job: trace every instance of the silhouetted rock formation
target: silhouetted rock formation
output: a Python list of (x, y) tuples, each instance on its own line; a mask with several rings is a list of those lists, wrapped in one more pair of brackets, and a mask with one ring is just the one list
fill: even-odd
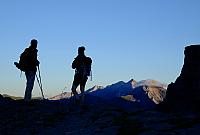
[(167, 93), (166, 98), (164, 102), (164, 104), (171, 108), (176, 109), (188, 109), (196, 110), (200, 104), (200, 45), (192, 45), (186, 47), (184, 52), (185, 56), (184, 63), (180, 76), (176, 79), (175, 83), (172, 83), (168, 85)]

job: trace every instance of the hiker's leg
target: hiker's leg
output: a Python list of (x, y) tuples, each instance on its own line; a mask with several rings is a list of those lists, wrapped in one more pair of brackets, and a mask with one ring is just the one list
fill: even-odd
[(80, 76), (77, 74), (75, 74), (73, 83), (72, 88), (72, 93), (74, 94), (74, 98), (73, 98), (75, 103), (78, 104), (79, 104), (80, 100), (78, 93), (76, 90), (76, 89), (80, 83)]
[(84, 103), (85, 99), (85, 95), (84, 90), (85, 92), (85, 87), (88, 77), (84, 77), (81, 82), (80, 84), (81, 96), (81, 102)]
[(76, 89), (78, 86), (79, 85), (73, 84), (72, 88), (72, 92), (74, 96), (72, 98), (73, 103), (77, 104), (79, 101), (79, 96), (76, 90)]
[(25, 72), (26, 78), (27, 80), (25, 93), (24, 98), (25, 101), (30, 101), (32, 96), (32, 91), (34, 84), (36, 72), (34, 71), (27, 71)]
[(84, 93), (85, 87), (88, 77), (87, 76), (83, 78), (82, 77), (80, 84), (80, 89), (81, 93)]
[(72, 86), (72, 90), (71, 88), (73, 95), (77, 95), (78, 94), (76, 90), (76, 89), (78, 86), (73, 84)]
[(71, 90), (72, 90), (73, 95), (77, 95), (78, 94), (76, 90), (79, 84), (79, 79), (77, 75), (75, 73), (74, 78), (74, 79)]
[(81, 103), (84, 104), (85, 98), (85, 93), (84, 92), (85, 86), (80, 86), (81, 92)]

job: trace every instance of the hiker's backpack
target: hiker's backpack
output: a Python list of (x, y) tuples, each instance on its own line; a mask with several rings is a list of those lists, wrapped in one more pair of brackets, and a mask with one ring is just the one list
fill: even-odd
[(85, 67), (85, 71), (84, 71), (86, 75), (86, 76), (90, 76), (91, 74), (91, 69), (92, 59), (90, 57), (86, 57), (85, 61), (84, 65), (85, 63), (84, 67), (85, 65), (84, 69)]
[(27, 67), (29, 51), (28, 48), (26, 49), (25, 50), (20, 56), (20, 58), (19, 62), (14, 62), (15, 66), (22, 71), (26, 71)]
[(75, 69), (76, 67), (76, 73), (80, 75), (86, 76), (90, 76), (91, 74), (91, 69), (92, 59), (89, 57), (84, 57), (82, 58), (79, 57), (75, 58), (75, 59), (72, 64), (72, 68)]

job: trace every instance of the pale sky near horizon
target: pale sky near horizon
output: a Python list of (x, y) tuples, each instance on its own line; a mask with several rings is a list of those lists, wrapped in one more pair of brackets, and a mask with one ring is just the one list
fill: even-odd
[[(25, 82), (25, 74), (20, 79), (20, 71), (15, 68), (13, 62), (19, 60), (19, 56), (25, 48), (29, 46), (30, 40), (34, 38), (38, 39), (38, 58), (40, 61), (41, 73), (43, 82), (44, 92), (46, 96), (52, 96), (60, 93), (66, 85), (65, 91), (69, 91), (72, 83), (74, 72), (71, 68), (71, 63), (77, 54), (77, 48), (82, 45), (86, 47), (86, 55), (90, 56), (93, 60), (92, 71), (93, 69), (93, 81), (88, 81), (86, 89), (96, 85), (101, 85), (105, 86), (122, 80), (126, 82), (133, 78), (137, 81), (148, 79), (154, 79), (166, 83), (173, 82), (179, 75), (183, 64), (184, 54), (183, 52), (185, 47), (192, 44), (200, 44), (200, 15), (199, 10), (200, 0), (0, 0), (0, 35), (1, 39), (0, 48), (0, 64), (1, 68), (0, 73), (0, 94), (7, 94), (20, 96), (24, 96)], [(36, 81), (33, 94), (35, 96), (41, 95)]]

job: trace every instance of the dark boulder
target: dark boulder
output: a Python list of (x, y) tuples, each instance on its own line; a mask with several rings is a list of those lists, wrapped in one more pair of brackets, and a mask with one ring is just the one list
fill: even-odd
[(162, 105), (168, 106), (170, 109), (185, 110), (185, 109), (190, 110), (196, 110), (199, 108), (200, 102), (200, 45), (193, 45), (185, 47), (184, 55), (185, 53), (184, 63), (180, 76), (176, 79), (175, 83), (172, 83), (168, 85), (168, 87), (166, 97)]

